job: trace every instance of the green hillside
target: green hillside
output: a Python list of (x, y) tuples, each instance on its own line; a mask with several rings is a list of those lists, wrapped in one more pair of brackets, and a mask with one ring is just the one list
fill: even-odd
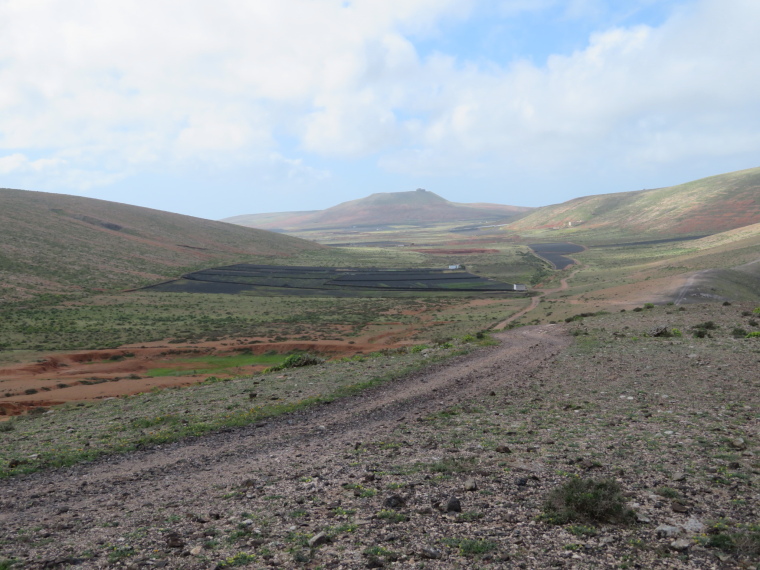
[(599, 230), (616, 231), (626, 235), (693, 235), (717, 233), (760, 222), (760, 167), (711, 177), (675, 186), (657, 189), (582, 197), (560, 204), (540, 208), (509, 226), (509, 231), (558, 230), (562, 233), (582, 233), (589, 230)]
[(249, 260), (254, 256), (288, 256), (323, 247), (310, 242), (265, 231), (134, 206), (74, 196), (0, 188), (0, 302), (9, 302), (45, 294), (70, 294), (130, 288), (175, 277), (187, 271), (219, 264)]

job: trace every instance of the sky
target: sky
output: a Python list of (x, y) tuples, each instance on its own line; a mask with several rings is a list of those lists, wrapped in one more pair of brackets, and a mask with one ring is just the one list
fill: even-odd
[(455, 202), (488, 202), (524, 206), (555, 204), (584, 195), (662, 187), (760, 165), (760, 3), (756, 0), (275, 0), (0, 0), (0, 187), (80, 195), (214, 219), (243, 214), (320, 209), (377, 192), (398, 192), (424, 188)]

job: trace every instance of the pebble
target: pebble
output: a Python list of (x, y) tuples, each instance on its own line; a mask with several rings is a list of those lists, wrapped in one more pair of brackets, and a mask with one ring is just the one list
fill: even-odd
[(741, 450), (745, 450), (747, 447), (747, 445), (744, 439), (744, 438), (739, 437), (734, 439), (731, 442), (731, 446), (736, 449)]
[(446, 505), (446, 509), (445, 507), (446, 512), (462, 512), (461, 502), (457, 497), (453, 496), (448, 499)]
[(671, 538), (679, 535), (682, 531), (681, 527), (663, 524), (658, 526), (655, 530), (655, 532), (658, 538)]
[(311, 548), (330, 542), (330, 539), (324, 531), (318, 533), (309, 539), (308, 543)]
[(427, 546), (429, 547), (424, 547), (421, 551), (421, 557), (428, 559), (442, 559), (442, 552), (436, 548)]
[(398, 509), (405, 506), (406, 502), (403, 497), (397, 494), (393, 494), (386, 498), (383, 504), (384, 508)]
[(695, 517), (690, 517), (682, 526), (687, 533), (696, 534), (702, 533), (706, 528), (704, 524)]
[(688, 549), (691, 544), (689, 540), (685, 539), (679, 539), (674, 541), (670, 544), (670, 548), (676, 551), (684, 551)]

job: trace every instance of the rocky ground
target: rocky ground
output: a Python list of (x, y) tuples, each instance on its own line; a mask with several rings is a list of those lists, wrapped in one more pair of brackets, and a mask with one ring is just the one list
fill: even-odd
[[(758, 402), (760, 398), (760, 338), (742, 338), (734, 329), (758, 330), (752, 306), (665, 306), (592, 317), (558, 325), (523, 327), (497, 334), (501, 343), (341, 401), (254, 426), (64, 469), (11, 478), (0, 482), (0, 568), (348, 568), (757, 568), (760, 557), (760, 478)], [(616, 480), (635, 519), (617, 524), (589, 520), (552, 525), (543, 515), (546, 495), (571, 479)]]

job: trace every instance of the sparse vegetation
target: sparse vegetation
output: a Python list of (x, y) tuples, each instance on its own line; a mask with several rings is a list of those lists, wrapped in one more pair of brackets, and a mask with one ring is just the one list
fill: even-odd
[(611, 479), (595, 480), (573, 478), (554, 490), (548, 496), (543, 506), (544, 520), (553, 524), (564, 524), (569, 522), (594, 523), (608, 523), (625, 524), (633, 522), (635, 515), (633, 511), (626, 506), (622, 491), (618, 483)]
[(324, 363), (325, 359), (319, 357), (313, 354), (303, 353), (305, 354), (294, 354), (289, 356), (280, 364), (269, 368), (265, 370), (265, 373), (269, 373), (279, 371), (290, 368), (297, 368), (316, 365)]

